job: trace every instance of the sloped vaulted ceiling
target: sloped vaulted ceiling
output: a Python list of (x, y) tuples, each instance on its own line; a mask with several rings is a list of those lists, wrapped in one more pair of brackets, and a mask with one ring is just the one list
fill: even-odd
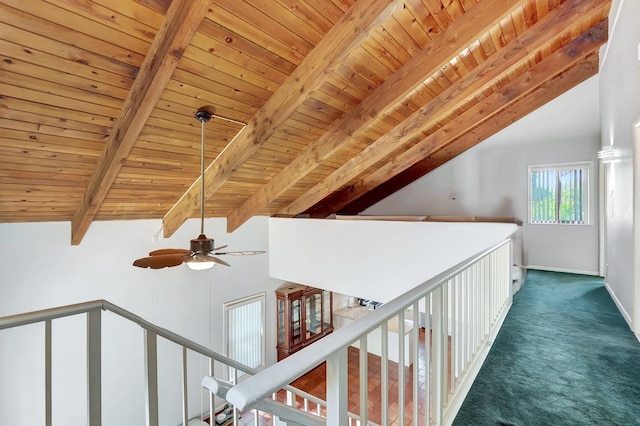
[(165, 237), (171, 235), (186, 219), (200, 215), (199, 166), (200, 125), (193, 114), (203, 106), (215, 115), (207, 125), (205, 216), (226, 217), (230, 232), (255, 215), (295, 216), (304, 213), (322, 217), (339, 212), (356, 213), (402, 187), (597, 73), (599, 48), (606, 40), (610, 0), (313, 0), (171, 0), (0, 0), (0, 222), (72, 221), (72, 242), (78, 245), (93, 220), (162, 218)]

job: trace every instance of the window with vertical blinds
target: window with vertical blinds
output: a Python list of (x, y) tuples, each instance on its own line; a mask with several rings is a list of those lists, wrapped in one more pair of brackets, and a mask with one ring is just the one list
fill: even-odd
[(224, 304), (225, 322), (226, 322), (225, 333), (227, 356), (251, 368), (257, 368), (263, 366), (265, 362), (265, 338), (264, 334), (265, 312), (265, 293), (260, 294), (230, 302)]
[(529, 224), (570, 224), (583, 225), (589, 223), (588, 211), (589, 213), (589, 177), (592, 163), (574, 163), (546, 166), (529, 166)]

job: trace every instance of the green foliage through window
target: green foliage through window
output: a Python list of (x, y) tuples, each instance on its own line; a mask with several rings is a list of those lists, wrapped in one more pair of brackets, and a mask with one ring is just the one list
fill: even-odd
[(564, 165), (553, 167), (530, 167), (530, 223), (537, 224), (587, 224), (588, 198), (589, 164), (581, 164), (579, 165)]

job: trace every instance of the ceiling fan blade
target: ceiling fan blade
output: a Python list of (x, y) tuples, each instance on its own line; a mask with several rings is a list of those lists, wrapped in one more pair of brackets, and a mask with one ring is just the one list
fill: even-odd
[(182, 264), (186, 257), (182, 254), (160, 254), (162, 255), (157, 255), (138, 259), (134, 261), (133, 265), (138, 267), (145, 268), (157, 269), (176, 266)]
[(191, 250), (187, 249), (179, 249), (168, 248), (164, 249), (160, 249), (149, 252), (149, 256), (167, 255), (172, 254), (189, 255)]
[(213, 253), (211, 254), (220, 255), (229, 255), (238, 256), (253, 255), (262, 254), (266, 252), (264, 251), (233, 251), (231, 252), (219, 252)]
[(215, 251), (223, 249), (227, 247), (229, 245), (224, 245), (219, 247), (213, 248), (213, 251)]
[[(215, 257), (209, 255), (201, 254), (195, 254), (189, 258), (198, 261), (209, 261), (221, 264), (227, 266), (231, 266), (231, 265), (224, 261)], [(185, 262), (189, 262), (191, 260), (185, 260)]]

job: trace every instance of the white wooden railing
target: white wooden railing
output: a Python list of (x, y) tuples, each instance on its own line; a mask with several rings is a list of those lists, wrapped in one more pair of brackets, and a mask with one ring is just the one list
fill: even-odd
[[(214, 376), (216, 364), (231, 367), (236, 373), (240, 371), (253, 376), (257, 371), (213, 351), (204, 346), (189, 340), (175, 333), (151, 323), (136, 315), (105, 300), (96, 300), (88, 302), (10, 316), (0, 317), (0, 330), (20, 327), (38, 323), (44, 324), (43, 338), (44, 342), (43, 360), (45, 365), (44, 424), (49, 426), (53, 424), (53, 378), (52, 348), (55, 336), (52, 332), (52, 324), (55, 320), (66, 317), (80, 315), (86, 315), (86, 333), (87, 387), (86, 391), (87, 407), (87, 426), (100, 426), (103, 420), (102, 405), (102, 311), (109, 311), (137, 324), (143, 328), (144, 356), (145, 384), (145, 395), (140, 395), (140, 402), (145, 404), (146, 426), (156, 426), (160, 423), (158, 400), (158, 336), (163, 338), (182, 348), (182, 424), (187, 425), (190, 418), (188, 407), (187, 361), (189, 352), (197, 353), (208, 359), (209, 375)], [(286, 405), (289, 401), (294, 407), (297, 402), (304, 407), (309, 407), (309, 400), (318, 407), (325, 406), (324, 402), (291, 386), (284, 386), (281, 392), (286, 392), (288, 398), (270, 398), (262, 404), (269, 413), (275, 413), (286, 418), (297, 419), (303, 424), (313, 424), (319, 417)], [(216, 407), (214, 395), (210, 393), (208, 413), (198, 413), (197, 418), (211, 413), (211, 419), (215, 418)], [(259, 422), (259, 410), (254, 410), (255, 426)], [(238, 424), (238, 410), (234, 407), (234, 424)], [(199, 385), (190, 391), (202, 392)]]
[[(0, 330), (38, 323), (44, 323), (45, 402), (45, 426), (53, 424), (52, 415), (52, 321), (74, 315), (86, 315), (87, 400), (88, 426), (102, 425), (101, 366), (102, 362), (101, 311), (110, 311), (143, 327), (144, 350), (146, 425), (158, 426), (158, 336), (182, 347), (182, 389), (183, 425), (188, 423), (187, 355), (191, 351), (208, 358), (209, 374), (202, 384), (211, 391), (209, 413), (215, 413), (214, 392), (234, 404), (234, 424), (238, 424), (238, 410), (257, 409), (254, 418), (257, 426), (259, 411), (270, 413), (294, 423), (306, 425), (330, 424), (339, 426), (404, 424), (410, 420), (414, 424), (450, 424), (470, 387), (511, 304), (511, 248), (507, 240), (451, 268), (369, 314), (364, 318), (347, 325), (324, 338), (321, 344), (315, 344), (260, 372), (245, 366), (170, 331), (155, 325), (105, 300), (99, 300), (0, 318)], [(379, 415), (368, 411), (368, 344), (375, 338), (381, 341), (381, 411)], [(301, 391), (288, 384), (326, 360), (327, 402)], [(399, 362), (395, 378), (391, 373), (394, 363), (389, 361), (389, 321), (405, 324), (405, 319), (413, 323), (407, 339), (397, 339), (398, 360), (404, 360), (407, 352), (412, 362), (411, 368)], [(347, 389), (348, 347), (355, 343), (359, 346), (359, 364), (360, 390)], [(252, 376), (235, 386), (214, 375), (216, 362)], [(359, 412), (351, 413), (348, 406), (348, 393), (359, 392)], [(419, 326), (422, 321), (426, 327), (425, 335), (426, 349), (419, 351)], [(390, 401), (390, 387), (397, 390), (397, 401)]]
[[(323, 339), (320, 343), (307, 347), (235, 386), (225, 384), (214, 378), (205, 378), (203, 384), (213, 392), (223, 396), (235, 406), (242, 409), (258, 406), (276, 391), (326, 361), (326, 418), (310, 424), (328, 424), (334, 426), (346, 426), (353, 423), (349, 413), (348, 395), (359, 393), (359, 416), (356, 424), (405, 425), (407, 421), (413, 424), (451, 424), (469, 389), (511, 304), (511, 271), (512, 259), (510, 239), (495, 246), (466, 260), (420, 285), (370, 313), (363, 318), (346, 325)], [(368, 342), (380, 339), (380, 375), (381, 379), (380, 394), (373, 397), (381, 401), (379, 414), (368, 410), (369, 391)], [(389, 321), (405, 324), (409, 319), (414, 323), (409, 334), (409, 345), (403, 337), (397, 340), (398, 364), (389, 361)], [(348, 365), (348, 348), (356, 343), (359, 348), (359, 389), (349, 389), (347, 381)], [(425, 330), (425, 349), (419, 350), (419, 326), (423, 314)], [(411, 366), (407, 367), (403, 362), (406, 351), (410, 352)], [(397, 400), (392, 401), (390, 388), (397, 392)], [(395, 376), (389, 373), (397, 369)]]

